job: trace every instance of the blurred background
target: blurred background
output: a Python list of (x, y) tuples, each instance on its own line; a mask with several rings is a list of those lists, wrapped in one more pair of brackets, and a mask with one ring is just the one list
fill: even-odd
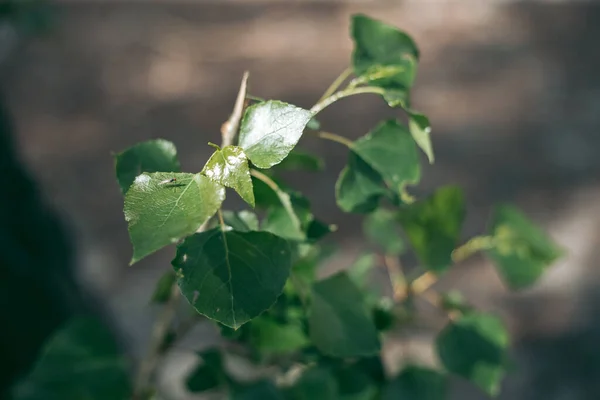
[[(218, 142), (220, 127), (231, 111), (244, 70), (250, 71), (250, 92), (256, 96), (279, 99), (309, 108), (338, 74), (349, 64), (352, 45), (348, 32), (350, 14), (362, 12), (408, 31), (420, 46), (422, 55), (413, 97), (415, 108), (430, 116), (437, 164), (425, 167), (423, 183), (414, 192), (423, 195), (444, 184), (458, 184), (465, 189), (469, 205), (464, 238), (483, 232), (493, 203), (514, 202), (554, 237), (568, 252), (532, 291), (508, 295), (486, 259), (476, 257), (455, 268), (439, 285), (462, 289), (470, 300), (482, 308), (501, 312), (514, 336), (514, 351), (518, 370), (507, 379), (503, 400), (600, 399), (600, 335), (597, 261), (600, 257), (600, 157), (596, 156), (600, 145), (600, 3), (573, 1), (518, 2), (505, 0), (321, 1), (234, 0), (72, 1), (54, 1), (48, 27), (38, 36), (28, 36), (7, 22), (0, 26), (0, 92), (13, 128), (8, 133), (21, 168), (28, 172), (41, 197), (64, 227), (63, 255), (71, 266), (79, 295), (88, 298), (110, 318), (129, 352), (138, 358), (144, 353), (156, 308), (148, 303), (156, 280), (170, 265), (174, 250), (167, 248), (128, 268), (131, 251), (111, 154), (149, 138), (164, 138), (176, 143), (184, 171), (199, 171), (212, 151), (207, 142)], [(326, 174), (290, 174), (290, 183), (307, 194), (318, 217), (341, 228), (330, 239), (341, 244), (344, 251), (331, 261), (340, 267), (353, 261), (363, 247), (360, 218), (347, 218), (335, 206), (334, 183), (346, 159), (346, 150), (338, 144), (304, 137), (299, 146), (326, 157)], [(375, 96), (348, 98), (329, 108), (320, 118), (325, 129), (353, 138), (363, 135), (382, 118), (400, 115)], [(426, 360), (433, 357), (429, 342), (435, 330), (402, 333), (387, 344), (386, 355), (394, 364), (403, 356)], [(181, 372), (193, 364), (194, 356), (181, 351), (161, 368), (163, 386), (178, 399), (189, 399), (180, 389)], [(46, 255), (57, 249), (40, 229), (36, 239), (41, 245), (36, 268), (49, 272)], [(473, 400), (485, 398), (457, 381), (454, 390), (456, 399)], [(6, 196), (15, 176), (1, 176), (0, 193)], [(217, 333), (202, 326), (197, 336), (206, 341)], [(2, 223), (6, 227), (11, 210), (4, 210)], [(231, 207), (241, 207), (241, 202), (230, 196)]]

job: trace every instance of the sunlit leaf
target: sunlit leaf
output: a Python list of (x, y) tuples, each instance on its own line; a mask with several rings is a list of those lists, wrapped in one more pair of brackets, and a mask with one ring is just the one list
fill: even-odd
[(129, 232), (134, 251), (131, 263), (135, 263), (144, 257), (195, 232), (206, 221), (215, 214), (225, 197), (224, 187), (199, 174), (175, 173), (147, 173), (138, 176), (126, 194), (124, 208), (125, 218), (129, 226)]
[(148, 173), (157, 172), (180, 172), (180, 164), (177, 158), (177, 152), (174, 143), (161, 139), (155, 139), (136, 144), (120, 153), (114, 155), (117, 179), (121, 188), (122, 193), (125, 194), (137, 176), (144, 172)]
[(266, 101), (248, 107), (245, 113), (240, 128), (239, 145), (257, 168), (269, 168), (281, 162), (296, 145), (312, 115), (310, 111), (279, 101)]
[(290, 248), (286, 240), (267, 232), (249, 232), (223, 231), (219, 228), (189, 236), (177, 249), (177, 254), (172, 263), (178, 275), (178, 283), (184, 295), (193, 307), (200, 313), (227, 326), (237, 329), (246, 322), (256, 317), (271, 306), (282, 292), (291, 269)]
[(248, 165), (248, 161), (244, 152), (239, 146), (227, 146), (222, 149), (217, 149), (210, 158), (202, 170), (202, 174), (214, 181), (220, 184), (233, 189), (250, 205), (254, 208), (255, 202), (251, 178)]

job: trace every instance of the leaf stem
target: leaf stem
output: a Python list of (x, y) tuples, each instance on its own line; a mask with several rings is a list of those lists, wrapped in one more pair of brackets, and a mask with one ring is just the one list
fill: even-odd
[(387, 270), (389, 279), (392, 286), (393, 292), (393, 297), (394, 301), (398, 302), (405, 298), (408, 294), (406, 280), (403, 270), (402, 266), (398, 257), (389, 255), (383, 255), (383, 263)]
[(412, 293), (417, 294), (423, 293), (426, 291), (438, 281), (438, 277), (429, 271), (424, 273), (411, 282)]
[(223, 211), (219, 208), (217, 212), (219, 221), (221, 228), (222, 231), (225, 231), (225, 224), (222, 212)]
[[(339, 143), (345, 145), (346, 147), (351, 148), (353, 144), (354, 143), (350, 140), (340, 135), (331, 132), (321, 131), (314, 131), (314, 135), (322, 139), (331, 141)], [(313, 131), (310, 132), (313, 133)]]
[(347, 67), (332, 83), (317, 102), (318, 103), (322, 102), (326, 98), (331, 96), (341, 85), (352, 73), (353, 71), (351, 67)]
[(464, 244), (457, 248), (452, 252), (452, 260), (455, 262), (460, 262), (466, 259), (478, 251), (487, 250), (494, 248), (496, 244), (496, 239), (492, 236), (476, 236), (471, 239)]
[(366, 87), (354, 87), (345, 89), (337, 92), (323, 99), (318, 102), (312, 107), (310, 111), (315, 115), (327, 107), (340, 99), (354, 95), (361, 94), (369, 93), (382, 95), (386, 92), (384, 89), (379, 87), (368, 86)]

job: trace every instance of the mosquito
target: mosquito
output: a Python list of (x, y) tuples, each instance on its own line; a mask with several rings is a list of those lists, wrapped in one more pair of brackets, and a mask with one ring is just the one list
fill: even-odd
[(159, 185), (163, 185), (165, 184), (172, 183), (176, 182), (177, 179), (175, 178), (171, 178), (169, 179), (164, 180), (160, 182), (159, 181)]

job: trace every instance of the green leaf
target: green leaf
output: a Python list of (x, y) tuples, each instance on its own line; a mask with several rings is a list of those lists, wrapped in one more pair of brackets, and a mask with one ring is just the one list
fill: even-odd
[(339, 400), (338, 390), (335, 378), (329, 368), (316, 366), (305, 371), (295, 385), (287, 391), (286, 399), (293, 400), (311, 400), (315, 399), (324, 400)]
[(380, 208), (366, 217), (363, 224), (363, 229), (368, 240), (382, 249), (384, 254), (395, 256), (400, 255), (404, 250), (404, 244), (397, 225), (396, 218), (397, 213), (392, 211)]
[(364, 307), (362, 294), (346, 273), (342, 272), (314, 284), (312, 290), (312, 302), (310, 307), (309, 326), (310, 338), (318, 349), (325, 354), (337, 357), (350, 357), (372, 355), (380, 350), (380, 343), (378, 333), (370, 316)]
[(286, 240), (267, 232), (249, 232), (223, 231), (219, 228), (189, 236), (177, 249), (177, 254), (172, 264), (179, 277), (178, 282), (183, 294), (194, 308), (200, 313), (227, 326), (236, 329), (257, 316), (274, 304), (278, 296), (282, 293), (284, 285), (290, 273), (291, 266), (289, 245)]
[(348, 276), (359, 289), (364, 289), (368, 281), (369, 275), (371, 271), (376, 264), (377, 260), (377, 256), (372, 253), (365, 253), (360, 255), (348, 269), (347, 272)]
[[(125, 218), (129, 225), (129, 233), (134, 250), (131, 265), (148, 255), (193, 233), (218, 210), (225, 197), (224, 187), (199, 174), (179, 173), (175, 174), (165, 173), (144, 174), (138, 176), (126, 194), (124, 210)], [(169, 181), (175, 179), (174, 183)]]
[(216, 150), (207, 162), (201, 173), (217, 183), (233, 189), (238, 193), (243, 200), (253, 207), (255, 206), (255, 202), (251, 178), (249, 170), (247, 157), (241, 147), (235, 146), (227, 146), (222, 149)]
[(468, 304), (467, 300), (461, 292), (456, 290), (452, 290), (448, 292), (441, 294), (441, 307), (448, 311), (457, 311), (461, 313), (465, 314), (473, 311), (473, 307)]
[(398, 67), (397, 73), (370, 82), (370, 84), (388, 89), (395, 89), (399, 90), (411, 88), (414, 80), (416, 68), (415, 67), (416, 61), (419, 57), (419, 51), (411, 37), (394, 27), (361, 14), (353, 16), (351, 24), (351, 33), (354, 43), (354, 49), (352, 57), (352, 62), (356, 77), (377, 73), (382, 67)]
[(306, 233), (307, 239), (312, 243), (316, 242), (329, 234), (334, 232), (338, 229), (336, 225), (329, 224), (329, 225), (317, 219), (313, 219), (308, 226)]
[(157, 283), (153, 294), (151, 299), (153, 303), (160, 304), (166, 303), (171, 296), (171, 289), (176, 280), (176, 276), (172, 271), (168, 271), (163, 274)]
[(177, 158), (177, 154), (176, 149), (173, 143), (162, 139), (155, 139), (137, 144), (114, 156), (117, 179), (121, 188), (122, 193), (125, 194), (137, 176), (144, 172), (148, 173), (157, 172), (180, 172), (180, 164)]
[(374, 381), (362, 370), (362, 366), (357, 364), (351, 365), (344, 365), (334, 370), (335, 377), (337, 382), (340, 400), (373, 400), (377, 393), (378, 389)]
[(310, 119), (305, 128), (316, 131), (320, 130), (321, 126), (320, 122), (315, 118), (314, 117)]
[(13, 388), (13, 400), (63, 400), (68, 399), (113, 400), (126, 400), (130, 398), (129, 366), (119, 349), (109, 329), (94, 318), (80, 317), (72, 320), (55, 332), (45, 345), (37, 362), (32, 371)]
[(338, 206), (344, 211), (350, 213), (368, 213), (377, 208), (381, 197), (386, 191), (383, 185), (383, 180), (380, 174), (372, 168), (354, 152), (350, 151), (347, 165), (341, 172), (336, 184), (336, 201)]
[(217, 388), (217, 387), (225, 385), (229, 379), (225, 371), (222, 354), (217, 348), (211, 348), (197, 354), (201, 360), (203, 362), (197, 366), (193, 372), (189, 374), (186, 380), (186, 386), (190, 392), (197, 393)]
[(458, 187), (448, 186), (439, 189), (426, 200), (414, 203), (399, 212), (399, 219), (423, 267), (436, 273), (442, 273), (452, 265), (452, 253), (458, 242), (462, 225), (465, 215), (465, 205), (463, 193)]
[(446, 376), (439, 372), (431, 369), (418, 366), (408, 366), (395, 378), (389, 382), (384, 392), (383, 400), (394, 400), (398, 399), (409, 400), (445, 400), (447, 397), (447, 388), (448, 384)]
[(308, 340), (301, 325), (293, 322), (285, 324), (281, 324), (266, 316), (262, 316), (252, 321), (251, 326), (251, 342), (254, 348), (265, 354), (285, 354), (294, 352), (309, 344)]
[(241, 124), (239, 138), (239, 145), (245, 152), (254, 165), (259, 168), (269, 168), (281, 162), (297, 144), (307, 124), (312, 117), (311, 112), (287, 103), (271, 100), (253, 105), (247, 108)]
[(258, 217), (252, 212), (244, 210), (237, 212), (230, 211), (226, 210), (227, 211), (223, 211), (223, 217), (225, 224), (233, 229), (233, 230), (242, 232), (255, 231), (259, 230), (259, 224)]
[(434, 154), (430, 136), (431, 130), (429, 119), (425, 115), (414, 112), (409, 112), (409, 130), (414, 140), (426, 155), (431, 165), (434, 163)]
[(234, 390), (233, 396), (230, 398), (233, 400), (285, 400), (282, 392), (270, 382), (266, 380), (262, 380), (251, 384), (238, 387)]
[(394, 120), (389, 120), (381, 123), (370, 132), (353, 143), (352, 150), (382, 176), (384, 180), (398, 194), (406, 184), (415, 184), (419, 182), (421, 173), (418, 154), (414, 140), (405, 126)]
[(306, 152), (296, 150), (292, 150), (284, 160), (280, 163), (273, 167), (273, 169), (282, 171), (285, 170), (301, 170), (311, 172), (319, 172), (324, 170), (325, 163), (322, 158)]
[(269, 208), (266, 216), (262, 224), (262, 230), (275, 234), (289, 240), (304, 241), (306, 238), (306, 231), (314, 217), (310, 211), (310, 203), (307, 198), (296, 192), (291, 192), (287, 193), (280, 190), (278, 193), (280, 203)]
[(494, 396), (498, 394), (507, 363), (507, 349), (509, 345), (509, 336), (501, 320), (493, 315), (480, 313), (472, 313), (453, 321), (442, 330), (436, 340), (436, 348), (441, 361), (447, 370), (469, 380), (490, 395)]
[(510, 288), (514, 290), (528, 287), (535, 283), (548, 267), (562, 255), (562, 250), (541, 230), (532, 223), (520, 211), (513, 207), (504, 205), (496, 208), (492, 220), (490, 232), (496, 244), (494, 248), (487, 253), (494, 262), (504, 280)]

